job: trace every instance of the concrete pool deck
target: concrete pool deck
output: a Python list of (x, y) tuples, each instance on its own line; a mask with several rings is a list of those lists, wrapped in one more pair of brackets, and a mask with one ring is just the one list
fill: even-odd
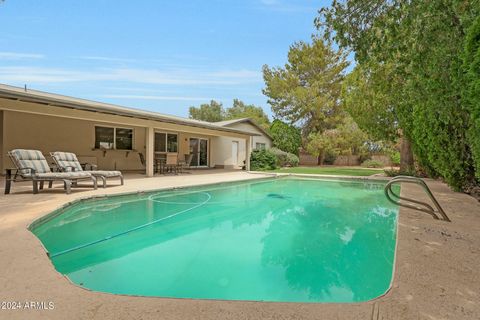
[[(48, 302), (53, 302), (54, 310), (23, 309), (19, 310), (0, 310), (0, 319), (332, 319), (480, 319), (480, 203), (468, 195), (452, 192), (444, 183), (426, 179), (427, 183), (451, 219), (451, 223), (433, 220), (429, 215), (404, 208), (400, 209), (396, 263), (392, 289), (385, 295), (370, 302), (347, 304), (267, 303), (262, 302), (220, 301), (123, 296), (89, 291), (75, 286), (55, 270), (38, 239), (26, 229), (31, 222), (69, 201), (94, 195), (123, 193), (144, 190), (261, 178), (265, 175), (234, 171), (208, 170), (186, 175), (147, 178), (139, 174), (127, 175), (124, 186), (111, 186), (106, 189), (73, 189), (72, 195), (66, 195), (58, 184), (55, 190), (46, 190), (36, 195), (31, 195), (31, 183), (14, 184), (11, 195), (3, 195), (4, 180), (0, 180), (2, 191), (0, 198), (0, 298), (3, 308), (8, 306), (3, 302), (44, 302), (44, 307), (49, 308)], [(422, 190), (417, 186), (403, 185), (402, 195), (426, 198)]]

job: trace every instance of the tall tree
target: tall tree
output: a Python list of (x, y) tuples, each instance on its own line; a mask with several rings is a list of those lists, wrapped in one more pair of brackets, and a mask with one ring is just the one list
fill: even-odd
[(268, 98), (268, 102), (277, 117), (293, 124), (301, 125), (304, 136), (308, 136), (310, 132), (320, 132), (335, 127), (343, 117), (343, 112), (340, 99), (341, 87), (345, 69), (348, 65), (345, 53), (341, 50), (337, 51), (332, 47), (331, 43), (314, 36), (311, 43), (297, 42), (291, 46), (288, 55), (288, 63), (283, 67), (270, 67), (266, 65), (262, 68), (265, 85), (263, 92)]
[(302, 139), (300, 129), (294, 126), (288, 124), (276, 118), (272, 123), (270, 127), (270, 134), (273, 139), (273, 146), (281, 150), (298, 155), (299, 148), (301, 147)]
[(307, 151), (318, 158), (319, 164), (323, 164), (326, 156), (330, 155), (335, 157), (339, 155), (347, 155), (358, 154), (359, 150), (364, 147), (368, 141), (367, 136), (358, 126), (351, 117), (347, 116), (343, 118), (341, 123), (335, 128), (326, 130), (322, 132), (314, 132), (310, 133), (306, 147)]
[[(316, 22), (318, 27), (324, 31), (327, 38), (334, 38), (341, 47), (354, 50), (356, 60), (361, 69), (363, 85), (357, 87), (372, 93), (373, 99), (389, 97), (389, 103), (384, 108), (390, 108), (397, 118), (395, 123), (407, 139), (411, 141), (413, 149), (420, 162), (429, 172), (440, 175), (455, 189), (460, 189), (473, 182), (474, 168), (471, 160), (470, 143), (467, 137), (469, 118), (460, 95), (463, 86), (461, 58), (466, 29), (471, 25), (472, 21), (480, 12), (479, 0), (466, 1), (459, 0), (419, 1), (347, 0), (333, 2), (331, 7), (322, 9)], [(394, 85), (376, 85), (369, 78), (383, 76), (383, 84), (389, 83)]]
[(399, 125), (400, 121), (397, 110), (399, 107), (396, 89), (399, 87), (402, 80), (396, 76), (391, 65), (387, 64), (375, 64), (368, 67), (364, 67), (360, 63), (346, 78), (343, 85), (342, 96), (346, 109), (363, 131), (367, 132), (373, 139), (395, 143), (400, 140), (400, 152), (401, 156), (400, 167), (401, 172), (410, 172), (414, 171), (414, 161), (412, 149), (409, 138), (404, 136), (403, 131)]
[[(343, 85), (342, 98), (346, 109), (360, 127), (364, 130), (368, 132), (373, 139), (380, 140), (396, 141), (399, 136), (398, 117), (395, 111), (396, 102), (393, 95), (385, 93), (394, 91), (396, 81), (392, 72), (392, 68), (388, 65), (382, 64), (378, 64), (373, 67), (365, 68), (358, 64), (351, 73), (346, 78)], [(390, 78), (390, 82), (384, 80)]]
[(216, 122), (224, 120), (224, 116), (225, 112), (223, 108), (222, 104), (212, 99), (209, 104), (201, 104), (198, 108), (193, 106), (189, 107), (189, 118), (199, 120), (210, 122)]
[(463, 96), (465, 103), (465, 107), (470, 116), (470, 122), (468, 135), (470, 142), (477, 178), (480, 179), (480, 17), (477, 18), (468, 31), (466, 39), (463, 60), (463, 65), (465, 73), (465, 80), (466, 84), (463, 91)]
[(227, 109), (225, 115), (225, 119), (230, 120), (228, 119), (251, 118), (259, 125), (264, 129), (268, 131), (270, 124), (270, 120), (261, 107), (256, 106), (252, 104), (248, 105), (242, 101), (238, 99), (234, 99), (233, 106)]

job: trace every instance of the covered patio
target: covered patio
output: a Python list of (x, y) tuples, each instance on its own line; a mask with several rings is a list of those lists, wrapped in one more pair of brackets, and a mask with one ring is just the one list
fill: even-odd
[(81, 163), (91, 163), (97, 165), (99, 170), (119, 170), (125, 173), (142, 173), (148, 177), (175, 170), (162, 170), (165, 166), (176, 167), (202, 168), (249, 169), (249, 159), (254, 133), (239, 129), (224, 127), (212, 123), (123, 107), (114, 105), (14, 87), (0, 85), (0, 173), (14, 167), (6, 153), (14, 149), (27, 149), (40, 150), (48, 159), (49, 152), (62, 151), (75, 153)]
[[(72, 189), (72, 194), (74, 198), (81, 197), (100, 196), (108, 194), (136, 192), (141, 192), (151, 190), (188, 186), (198, 184), (205, 184), (228, 181), (235, 181), (270, 176), (266, 174), (249, 174), (243, 171), (230, 169), (209, 168), (208, 170), (191, 170), (185, 174), (173, 175), (175, 174), (160, 175), (156, 175), (152, 177), (147, 177), (142, 173), (128, 173), (124, 175), (125, 183), (122, 187), (115, 181), (108, 185), (105, 189), (101, 188), (94, 190), (89, 186), (88, 182), (80, 182), (78, 187)], [(37, 195), (32, 195), (32, 187), (29, 181), (15, 183), (11, 194), (5, 195), (0, 191), (0, 206), (10, 206), (9, 202), (26, 201), (31, 201), (37, 196), (41, 196), (44, 200), (47, 198), (55, 198), (59, 196), (66, 196), (63, 188), (63, 184), (59, 182), (53, 183), (53, 187), (47, 192), (41, 192)], [(0, 176), (0, 188), (3, 192), (5, 185), (5, 178)]]

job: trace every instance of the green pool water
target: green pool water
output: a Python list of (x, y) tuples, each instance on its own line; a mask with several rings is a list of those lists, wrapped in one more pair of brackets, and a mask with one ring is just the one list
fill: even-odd
[(41, 241), (47, 250), (56, 269), (76, 284), (92, 290), (119, 294), (187, 298), (295, 302), (358, 302), (372, 299), (386, 292), (392, 279), (398, 209), (387, 201), (383, 193), (384, 183), (368, 181), (334, 181), (288, 177), (208, 186), (80, 201), (62, 209), (32, 225), (31, 230)]

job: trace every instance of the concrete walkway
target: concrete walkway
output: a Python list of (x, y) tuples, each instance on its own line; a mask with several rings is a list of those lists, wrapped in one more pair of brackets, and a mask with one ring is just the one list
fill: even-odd
[[(141, 175), (128, 175), (124, 186), (97, 190), (81, 189), (74, 190), (71, 195), (65, 195), (60, 185), (53, 190), (44, 191), (37, 195), (31, 195), (31, 184), (14, 185), (12, 195), (0, 195), (0, 301), (4, 302), (1, 307), (7, 307), (6, 302), (44, 302), (43, 306), (38, 304), (27, 310), (0, 310), (0, 319), (220, 319), (413, 319), (480, 319), (480, 203), (467, 195), (453, 192), (445, 185), (436, 181), (427, 181), (452, 221), (448, 223), (434, 220), (426, 214), (402, 208), (400, 212), (397, 253), (393, 287), (385, 296), (365, 303), (345, 304), (265, 303), (261, 302), (219, 301), (134, 297), (92, 292), (75, 286), (53, 268), (38, 239), (25, 228), (31, 222), (67, 202), (92, 195), (109, 194), (257, 178), (264, 176), (235, 171), (212, 170), (196, 172), (188, 175), (147, 178)], [(402, 195), (424, 196), (420, 188), (405, 185), (402, 189)], [(53, 302), (54, 310), (37, 310), (34, 308), (49, 308)]]

